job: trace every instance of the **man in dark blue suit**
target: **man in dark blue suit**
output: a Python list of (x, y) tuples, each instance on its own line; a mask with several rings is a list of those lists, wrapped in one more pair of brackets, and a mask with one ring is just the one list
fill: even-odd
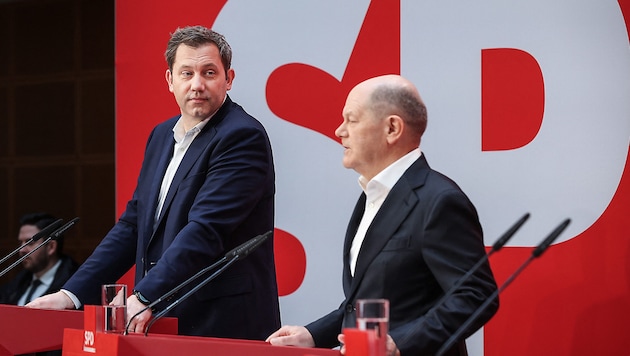
[[(222, 35), (201, 26), (181, 28), (172, 34), (165, 54), (167, 62), (166, 81), (180, 108), (181, 114), (155, 127), (148, 139), (144, 159), (133, 196), (119, 220), (88, 259), (58, 293), (34, 301), (28, 306), (46, 308), (77, 308), (84, 304), (99, 304), (101, 284), (116, 282), (131, 266), (136, 265), (135, 288), (132, 295), (128, 297), (128, 316), (134, 315), (148, 304), (221, 257), (228, 251), (253, 237), (273, 230), (275, 179), (270, 142), (263, 126), (228, 97), (235, 74), (231, 66), (231, 48)], [(179, 334), (254, 339), (263, 339), (280, 325), (278, 299), (272, 239), (268, 240), (245, 259), (240, 260), (173, 310), (169, 315), (179, 318)], [(130, 322), (129, 332), (143, 332), (152, 315), (152, 310), (146, 310)], [(180, 291), (179, 295), (186, 293), (190, 287)]]
[[(476, 210), (467, 197), (453, 181), (430, 168), (418, 146), (427, 124), (426, 108), (415, 86), (407, 80), (397, 75), (387, 75), (366, 80), (353, 88), (348, 96), (343, 112), (343, 122), (335, 132), (345, 149), (342, 163), (360, 174), (359, 182), (364, 192), (360, 197), (350, 220), (346, 234), (343, 255), (343, 286), (345, 297), (339, 308), (307, 326), (285, 326), (269, 336), (268, 341), (275, 345), (291, 345), (309, 347), (334, 347), (343, 342), (342, 327), (355, 327), (355, 307), (357, 299), (386, 298), (390, 304), (389, 334), (387, 346), (389, 355), (433, 355), (498, 287), (487, 262), (474, 273), (442, 303), (436, 306), (437, 301), (484, 256), (485, 252), (481, 227)], [(464, 335), (469, 336), (492, 317), (498, 308), (498, 301), (489, 306)], [(462, 341), (446, 353), (450, 355), (466, 355), (466, 344)]]

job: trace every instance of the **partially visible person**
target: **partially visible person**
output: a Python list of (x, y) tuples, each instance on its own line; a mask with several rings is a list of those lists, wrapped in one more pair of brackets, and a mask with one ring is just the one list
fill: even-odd
[[(0, 287), (0, 304), (9, 304), (22, 306), (40, 296), (49, 294), (59, 291), (63, 285), (74, 273), (78, 267), (78, 263), (63, 253), (64, 239), (62, 235), (58, 239), (49, 241), (46, 245), (38, 249), (20, 263), (23, 269), (11, 280)], [(30, 213), (22, 216), (19, 222), (20, 227), (18, 235), (18, 241), (23, 246), (18, 253), (21, 258), (42, 244), (45, 238), (34, 242), (29, 245), (25, 245), (33, 236), (58, 219), (47, 213)]]
[[(26, 307), (57, 309), (74, 309), (86, 304), (100, 304), (100, 285), (116, 282), (135, 264), (135, 286), (127, 301), (128, 316), (138, 315), (129, 321), (128, 332), (143, 332), (154, 313), (145, 307), (224, 256), (228, 251), (258, 235), (264, 234), (274, 229), (275, 174), (271, 144), (262, 124), (228, 96), (236, 73), (231, 67), (232, 51), (224, 36), (204, 26), (192, 26), (177, 29), (170, 37), (165, 53), (166, 64), (165, 77), (167, 86), (179, 107), (179, 114), (157, 125), (149, 135), (135, 190), (122, 215), (91, 255), (59, 292), (35, 300)], [(269, 238), (246, 258), (234, 263), (219, 276), (198, 290), (166, 315), (178, 318), (178, 332), (183, 335), (204, 336), (262, 340), (281, 325), (272, 238)], [(157, 312), (195, 287), (193, 283), (168, 300), (156, 305)], [(139, 93), (137, 105), (154, 105), (144, 93)]]
[[(475, 207), (454, 181), (430, 168), (419, 146), (427, 124), (426, 108), (415, 86), (409, 80), (397, 75), (387, 75), (369, 79), (355, 86), (348, 95), (343, 112), (343, 122), (334, 133), (339, 137), (344, 148), (343, 165), (360, 173), (359, 184), (363, 190), (350, 219), (344, 243), (342, 280), (345, 299), (336, 310), (305, 326), (284, 326), (267, 338), (272, 345), (332, 348), (343, 342), (342, 328), (355, 326), (356, 299), (384, 298), (390, 301), (389, 333), (387, 345), (388, 355), (433, 355), (497, 288), (491, 269), (486, 262), (440, 305), (436, 306), (438, 300), (485, 255), (482, 231)], [(464, 335), (469, 336), (491, 318), (498, 308), (498, 300), (486, 309)], [(463, 339), (449, 351), (447, 355), (467, 355)]]

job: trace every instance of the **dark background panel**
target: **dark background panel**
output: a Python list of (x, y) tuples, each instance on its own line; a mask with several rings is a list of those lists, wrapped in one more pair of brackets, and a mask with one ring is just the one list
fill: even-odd
[[(0, 256), (4, 256), (17, 246), (18, 220), (23, 213), (45, 210), (67, 221), (78, 216), (81, 220), (67, 233), (64, 251), (82, 263), (115, 222), (115, 192), (114, 129), (115, 125), (114, 72), (114, 0), (14, 0), (0, 2), (0, 107)], [(15, 274), (16, 270), (0, 278), (1, 284)]]

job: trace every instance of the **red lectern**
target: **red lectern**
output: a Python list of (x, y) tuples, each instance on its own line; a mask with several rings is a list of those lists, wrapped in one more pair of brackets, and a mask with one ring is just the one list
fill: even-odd
[(64, 330), (62, 351), (64, 356), (107, 356), (130, 355), (138, 356), (185, 355), (231, 355), (284, 356), (339, 356), (340, 354), (338, 350), (323, 349), (273, 346), (262, 341), (243, 340), (175, 335), (177, 331), (165, 323), (160, 327), (160, 319), (155, 325), (156, 333), (150, 333), (147, 337), (142, 334), (131, 334), (127, 335), (108, 333), (103, 334), (99, 315), (100, 309), (86, 306), (85, 313), (85, 325), (79, 329), (68, 328)]
[(109, 356), (126, 355), (143, 356), (202, 355), (225, 356), (244, 355), (269, 356), (340, 356), (339, 350), (291, 347), (273, 346), (262, 341), (243, 340), (218, 338), (185, 336), (179, 335), (151, 334), (147, 336), (140, 334), (121, 335), (117, 334), (95, 333), (93, 343), (96, 347), (85, 347), (92, 340), (87, 340), (84, 330), (65, 329), (64, 336), (63, 355), (68, 356), (105, 355)]
[(81, 311), (69, 310), (48, 310), (27, 308), (10, 305), (0, 305), (0, 355), (10, 355), (30, 353), (59, 349), (62, 349), (63, 335), (64, 328), (82, 328), (84, 321), (83, 313)]

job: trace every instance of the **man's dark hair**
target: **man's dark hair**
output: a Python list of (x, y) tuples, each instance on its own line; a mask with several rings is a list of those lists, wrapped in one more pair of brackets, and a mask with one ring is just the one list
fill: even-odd
[[(36, 226), (40, 230), (42, 230), (49, 225), (59, 219), (54, 216), (45, 212), (38, 212), (36, 213), (29, 213), (22, 216), (19, 221), (19, 226), (30, 225)], [(61, 255), (63, 250), (63, 234), (57, 240), (57, 255)]]
[(427, 110), (424, 104), (413, 91), (406, 87), (398, 85), (393, 85), (383, 84), (376, 88), (371, 95), (371, 108), (376, 116), (386, 116), (390, 114), (398, 114), (404, 121), (408, 125), (421, 137), (425, 131), (427, 126)]
[(166, 61), (169, 69), (172, 72), (177, 50), (181, 44), (194, 48), (195, 48), (212, 43), (218, 47), (222, 62), (227, 76), (227, 72), (231, 68), (232, 50), (224, 36), (212, 30), (202, 26), (188, 26), (190, 27), (179, 28), (172, 34), (167, 46), (165, 54)]

